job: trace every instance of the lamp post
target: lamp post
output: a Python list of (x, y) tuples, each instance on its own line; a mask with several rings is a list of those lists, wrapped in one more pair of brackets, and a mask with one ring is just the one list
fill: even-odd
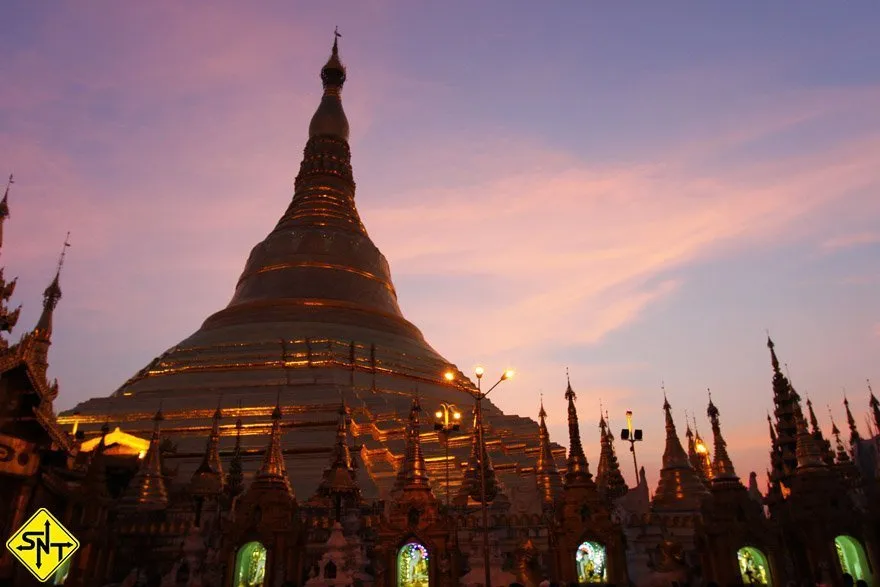
[(635, 450), (635, 442), (643, 440), (643, 433), (641, 429), (633, 429), (632, 422), (632, 411), (627, 410), (626, 414), (627, 428), (622, 429), (621, 434), (621, 440), (630, 442), (630, 450), (632, 454), (635, 472), (635, 482), (637, 486), (639, 482), (639, 472)]
[[(481, 386), (481, 382), (485, 372), (482, 366), (478, 366), (475, 370), (475, 375), (477, 379), (477, 390), (474, 394), (475, 404), (475, 425), (477, 425), (480, 480), (480, 489), (483, 536), (485, 587), (491, 587), (491, 577), (489, 543), (488, 508), (486, 501), (486, 490), (485, 467), (483, 457), (486, 453), (486, 448), (484, 436), (482, 412), (482, 400), (488, 396), (498, 385), (514, 376), (514, 370), (505, 370), (497, 382), (483, 393)], [(445, 377), (448, 381), (452, 381), (455, 376), (453, 372), (446, 372)]]
[[(445, 474), (446, 496), (446, 507), (448, 512), (450, 506), (449, 471), (449, 439), (451, 433), (460, 429), (460, 424), (461, 414), (453, 404), (441, 403), (440, 408), (435, 413), (436, 420), (434, 428), (443, 441), (445, 452)], [(445, 377), (449, 380), (451, 373), (447, 373)]]

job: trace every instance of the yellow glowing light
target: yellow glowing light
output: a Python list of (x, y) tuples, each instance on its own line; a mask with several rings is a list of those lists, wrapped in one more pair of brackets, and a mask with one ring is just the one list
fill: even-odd
[(144, 451), (140, 451), (138, 454), (138, 459), (143, 459), (145, 456), (146, 452)]
[(454, 419), (458, 420), (461, 419), (461, 413), (457, 412), (455, 412), (453, 416), (454, 418)]
[(511, 379), (514, 375), (515, 374), (514, 370), (510, 369), (509, 369), (504, 372), (502, 379)]
[[(124, 432), (118, 427), (105, 436), (105, 445), (110, 446), (115, 444), (124, 449), (125, 454), (145, 453), (150, 441)], [(97, 436), (89, 440), (82, 442), (80, 449), (83, 452), (90, 452), (99, 444), (101, 437)]]
[(452, 382), (455, 378), (455, 374), (451, 371), (448, 371), (444, 373), (444, 378), (448, 381)]
[(439, 411), (439, 410), (435, 412), (435, 416), (437, 419), (441, 419), (443, 416), (443, 415), (442, 411)]
[(698, 453), (703, 454), (707, 454), (708, 452), (708, 448), (703, 443), (699, 441), (695, 443), (695, 451)]
[(475, 368), (475, 373), (478, 378), (483, 376), (484, 372), (484, 368), (481, 366), (479, 366)]

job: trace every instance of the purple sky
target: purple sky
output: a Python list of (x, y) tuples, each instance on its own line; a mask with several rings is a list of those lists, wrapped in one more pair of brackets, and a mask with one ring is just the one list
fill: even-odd
[[(33, 327), (67, 229), (72, 232), (49, 372), (62, 382), (57, 408), (110, 392), (155, 356), (193, 332), (210, 313), (226, 305), (250, 248), (270, 231), (290, 200), (310, 117), (320, 97), (319, 69), (328, 56), (334, 25), (342, 31), (341, 54), (349, 72), (343, 98), (351, 125), (359, 210), (372, 237), (389, 260), (403, 310), (437, 350), (465, 370), (481, 361), (491, 372), (512, 365), (519, 376), (497, 391), (493, 400), (506, 410), (534, 417), (543, 391), (554, 440), (567, 445), (564, 423), (565, 366), (571, 368), (588, 456), (596, 466), (600, 397), (618, 429), (628, 408), (646, 433), (639, 455), (653, 480), (663, 445), (660, 381), (664, 380), (683, 436), (685, 410), (696, 411), (706, 434), (706, 387), (711, 387), (740, 476), (767, 468), (766, 410), (773, 404), (765, 329), (769, 330), (799, 392), (812, 398), (825, 424), (828, 403), (842, 425), (842, 389), (847, 388), (864, 434), (868, 377), (880, 382), (880, 111), (879, 4), (820, 2), (775, 5), (759, 2), (652, 3), (410, 2), (375, 1), (352, 3), (168, 3), (6, 4), (0, 30), (0, 173), (16, 173), (2, 259), (8, 276), (20, 276), (14, 302), (24, 304), (18, 332)], [(632, 476), (623, 445), (618, 445), (626, 476)]]

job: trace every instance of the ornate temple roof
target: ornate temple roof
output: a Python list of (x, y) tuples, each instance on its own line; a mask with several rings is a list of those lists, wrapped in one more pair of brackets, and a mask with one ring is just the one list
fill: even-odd
[[(59, 418), (62, 425), (73, 424), (74, 413), (88, 439), (94, 437), (103, 421), (118, 422), (129, 433), (149, 435), (149, 417), (162, 401), (166, 418), (162, 434), (178, 445), (173, 464), (185, 480), (200, 466), (217, 396), (241, 401), (242, 407), (228, 415), (242, 419), (239, 456), (245, 482), (256, 472), (270, 427), (272, 407), (280, 390), (283, 418), (278, 431), (280, 450), (289, 467), (295, 459), (299, 473), (292, 481), (300, 495), (314, 494), (335, 444), (337, 403), (329, 400), (345, 393), (349, 404), (351, 435), (363, 446), (364, 471), (359, 479), (366, 498), (377, 498), (389, 490), (393, 482), (410, 400), (417, 390), (430, 414), (441, 402), (465, 405), (472, 401), (473, 384), (427, 343), (419, 330), (402, 315), (387, 261), (369, 236), (356, 207), (348, 123), (341, 96), (347, 74), (336, 42), (320, 73), (322, 94), (311, 123), (292, 197), (270, 233), (252, 249), (227, 306), (208, 317), (197, 331), (150, 362), (110, 396), (87, 400)], [(510, 469), (533, 467), (538, 442), (531, 419), (504, 415), (488, 401), (484, 404), (491, 450), (513, 465)], [(230, 460), (236, 431), (220, 426), (218, 448), (221, 460)], [(452, 455), (457, 462), (467, 458), (466, 448), (454, 443)], [(531, 450), (508, 456), (505, 446), (524, 444)], [(443, 448), (433, 438), (423, 449), (437, 455)], [(457, 375), (452, 382), (443, 377), (450, 369)]]
[(664, 402), (663, 406), (666, 422), (666, 442), (662, 460), (662, 466), (658, 486), (653, 499), (652, 508), (658, 512), (696, 512), (701, 508), (703, 501), (708, 495), (708, 491), (692, 467), (677, 434), (671, 411), (671, 407), (664, 394)]

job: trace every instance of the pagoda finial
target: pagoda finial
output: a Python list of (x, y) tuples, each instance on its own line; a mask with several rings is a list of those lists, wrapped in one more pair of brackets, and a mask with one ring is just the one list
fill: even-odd
[(458, 504), (467, 504), (469, 499), (479, 503), (482, 498), (480, 480), (482, 474), (485, 478), (485, 492), (486, 504), (494, 501), (498, 494), (499, 489), (493, 466), (486, 447), (485, 443), (480, 443), (480, 423), (481, 418), (477, 411), (482, 409), (481, 403), (477, 403), (474, 410), (471, 453), (467, 461), (467, 467), (455, 501)]
[(544, 408), (542, 394), (539, 413), (539, 450), (536, 471), (538, 486), (541, 496), (542, 503), (545, 508), (552, 508), (561, 495), (562, 489), (562, 481), (553, 455), (546, 423), (547, 414)]
[(867, 379), (867, 386), (869, 393), (870, 398), (869, 401), (869, 405), (872, 411), (873, 418), (874, 422), (874, 426), (878, 433), (880, 433), (880, 403), (873, 393), (871, 385), (870, 379)]
[(666, 440), (658, 486), (654, 496), (653, 508), (664, 511), (695, 511), (701, 507), (702, 499), (709, 495), (706, 487), (691, 465), (678, 437), (671, 412), (671, 407), (666, 396), (664, 387), (664, 401), (663, 408), (665, 413), (666, 427)]
[(14, 178), (12, 173), (10, 173), (7, 182), (4, 193), (4, 197), (0, 203), (0, 220), (8, 216), (8, 210), (7, 206), (8, 202), (8, 198), (10, 187), (14, 182)]
[(193, 474), (190, 487), (192, 492), (197, 495), (219, 495), (224, 489), (224, 477), (219, 452), (219, 444), (220, 434), (219, 429), (222, 412), (220, 408), (221, 399), (218, 399), (218, 405), (212, 417), (212, 428), (204, 451), (202, 462)]
[(257, 487), (279, 489), (293, 497), (294, 493), (286, 471), (286, 467), (281, 447), (281, 426), (282, 412), (280, 404), (280, 388), (277, 393), (276, 405), (272, 413), (272, 425), (269, 442), (265, 452), (261, 467), (256, 474), (250, 489)]
[(707, 415), (710, 419), (713, 433), (714, 457), (712, 464), (713, 483), (722, 483), (726, 481), (734, 481), (739, 483), (739, 479), (736, 473), (732, 462), (726, 450), (726, 442), (723, 437), (720, 427), (720, 414), (718, 409), (712, 401), (711, 390), (707, 390), (709, 399), (707, 411)]
[(420, 443), (420, 417), (421, 409), (419, 396), (413, 397), (407, 429), (406, 446), (403, 467), (403, 488), (428, 486), (428, 480), (427, 469)]
[(834, 463), (834, 454), (830, 442), (826, 440), (822, 432), (809, 397), (806, 402), (808, 409), (808, 413), (810, 425), (810, 432), (813, 437), (816, 444), (823, 456), (823, 460), (829, 465)]
[[(600, 416), (600, 458), (597, 466), (596, 485), (600, 494), (612, 501), (628, 493), (628, 488), (620, 470), (619, 464), (613, 445), (614, 436), (610, 429), (610, 423), (606, 422), (607, 412)], [(600, 415), (602, 409), (600, 404)]]
[(148, 511), (164, 509), (168, 504), (168, 494), (164, 476), (162, 471), (160, 441), (160, 425), (164, 418), (160, 401), (160, 405), (153, 417), (154, 427), (149, 446), (138, 471), (128, 486), (120, 504), (123, 509)]
[(844, 390), (844, 403), (847, 421), (850, 432), (850, 443), (853, 448), (860, 442), (861, 438), (855, 419), (851, 411), (845, 389)]
[(338, 414), (336, 437), (330, 460), (330, 466), (324, 470), (322, 479), (316, 491), (316, 499), (331, 503), (335, 511), (336, 521), (341, 521), (343, 514), (343, 508), (360, 503), (361, 499), (360, 489), (356, 480), (356, 466), (352, 458), (348, 440), (348, 411), (343, 392), (341, 398)]
[(832, 424), (831, 432), (835, 440), (836, 456), (836, 461), (838, 464), (849, 463), (850, 459), (849, 455), (846, 450), (843, 442), (841, 438), (841, 434), (839, 429), (836, 425), (830, 405), (828, 407), (829, 416)]
[[(52, 281), (44, 292), (43, 310), (35, 328), (34, 333), (45, 345), (44, 353), (48, 354), (48, 347), (51, 342), (53, 312), (62, 296), (62, 293), (59, 281), (65, 258), (67, 249), (70, 245), (69, 240), (70, 232), (68, 232), (63, 245), (58, 261), (56, 273)], [(47, 360), (46, 355), (42, 359)]]
[(10, 187), (14, 182), (12, 173), (11, 175), (10, 173), (6, 186), (3, 198), (0, 201), (0, 247), (2, 247), (3, 231), (3, 225), (5, 220), (9, 215), (8, 198)]
[(795, 413), (795, 418), (797, 429), (796, 447), (797, 467), (797, 472), (817, 470), (825, 467), (826, 465), (822, 458), (821, 452), (812, 435), (808, 431), (806, 422), (801, 411), (797, 410)]
[(568, 402), (568, 422), (570, 446), (566, 469), (565, 479), (566, 485), (591, 479), (592, 476), (589, 471), (589, 466), (583, 449), (579, 432), (579, 426), (577, 412), (575, 405), (576, 395), (571, 386), (568, 368), (566, 368), (567, 385), (565, 397)]
[(241, 452), (241, 434), (243, 425), (240, 414), (242, 405), (240, 399), (238, 402), (238, 416), (235, 423), (236, 433), (236, 438), (226, 483), (226, 491), (232, 498), (239, 494), (243, 489), (243, 476)]
[(780, 373), (780, 367), (779, 362), (777, 356), (775, 352), (775, 345), (770, 336), (768, 330), (767, 335), (767, 345), (770, 350), (771, 356), (771, 365), (775, 373)]
[(349, 123), (343, 110), (340, 98), (341, 91), (346, 79), (346, 70), (339, 57), (338, 40), (341, 36), (337, 28), (334, 32), (334, 41), (331, 52), (331, 56), (323, 67), (320, 74), (324, 91), (321, 102), (310, 123), (309, 132), (310, 139), (318, 136), (340, 139), (347, 142), (349, 135)]
[[(21, 306), (14, 310), (9, 310), (8, 305), (8, 301), (14, 292), (17, 280), (13, 279), (7, 283), (3, 276), (3, 269), (0, 267), (0, 350), (8, 348), (8, 343), (3, 334), (12, 332), (16, 325), (20, 314)], [(3, 230), (5, 219), (9, 216), (8, 197), (10, 186), (13, 182), (13, 176), (10, 174), (2, 201), (0, 201), (0, 248), (2, 248), (3, 234)]]

